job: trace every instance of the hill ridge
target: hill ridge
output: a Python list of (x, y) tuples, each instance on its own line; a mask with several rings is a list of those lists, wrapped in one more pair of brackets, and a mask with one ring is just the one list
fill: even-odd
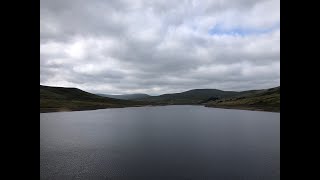
[(106, 108), (113, 108), (128, 107), (145, 105), (145, 103), (141, 102), (125, 100), (115, 99), (113, 98), (103, 97), (87, 92), (77, 88), (70, 88), (58, 87), (44, 86), (40, 85), (40, 112), (49, 112), (62, 111), (85, 110), (90, 110)]
[[(240, 109), (263, 110), (276, 112), (280, 112), (280, 86), (267, 89), (239, 91), (225, 91), (217, 89), (193, 89), (178, 93), (173, 93), (163, 94), (156, 96), (149, 96), (131, 100), (112, 98), (90, 93), (74, 87), (55, 87), (40, 85), (40, 112), (65, 111), (98, 109), (107, 108), (130, 107), (136, 106), (155, 105), (203, 105), (207, 107), (212, 107), (229, 108)], [(121, 97), (126, 95), (114, 95)]]

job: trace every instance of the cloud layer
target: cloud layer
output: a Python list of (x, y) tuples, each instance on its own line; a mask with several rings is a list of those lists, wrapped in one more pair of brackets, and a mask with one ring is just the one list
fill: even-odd
[(278, 0), (197, 0), (173, 1), (153, 0), (147, 1), (133, 0), (54, 0), (41, 0), (40, 17), (40, 84), (46, 85), (76, 87), (90, 92), (112, 94), (139, 93), (159, 94), (176, 92), (199, 88), (213, 88), (225, 90), (242, 90), (274, 87), (280, 85), (280, 4)]

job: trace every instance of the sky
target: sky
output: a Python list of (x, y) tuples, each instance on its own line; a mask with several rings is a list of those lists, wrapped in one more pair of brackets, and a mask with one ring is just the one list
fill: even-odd
[(40, 0), (40, 85), (74, 87), (93, 93), (116, 94), (143, 93), (154, 95), (186, 91), (192, 89), (200, 89), (204, 88), (239, 91), (243, 90), (271, 88), (280, 85), (280, 0), (89, 0)]

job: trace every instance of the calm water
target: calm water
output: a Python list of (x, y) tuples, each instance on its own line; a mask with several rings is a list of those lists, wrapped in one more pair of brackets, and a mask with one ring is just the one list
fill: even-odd
[(256, 180), (260, 179), (275, 180), (280, 179), (280, 113), (219, 109), (196, 106), (163, 106), (161, 107), (141, 107), (72, 112), (46, 113), (40, 113), (40, 173), (41, 179), (183, 179), (187, 179), (242, 180), (249, 179)]

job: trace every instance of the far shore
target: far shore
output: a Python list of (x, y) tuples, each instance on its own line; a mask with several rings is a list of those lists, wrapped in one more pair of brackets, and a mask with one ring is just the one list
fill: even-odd
[(280, 113), (280, 109), (275, 108), (271, 107), (255, 107), (237, 106), (208, 106), (197, 104), (158, 104), (156, 105), (142, 105), (117, 107), (92, 107), (74, 108), (40, 108), (40, 113), (62, 112), (83, 111), (93, 110), (106, 109), (122, 108), (137, 107), (148, 107), (161, 106), (180, 105), (191, 105), (202, 106), (210, 108), (228, 109), (247, 110), (254, 111), (271, 112)]
[(204, 107), (213, 108), (230, 109), (246, 110), (255, 111), (271, 112), (275, 112), (280, 113), (280, 109), (279, 108), (269, 107), (259, 107), (251, 106), (253, 107), (243, 106), (206, 106)]

